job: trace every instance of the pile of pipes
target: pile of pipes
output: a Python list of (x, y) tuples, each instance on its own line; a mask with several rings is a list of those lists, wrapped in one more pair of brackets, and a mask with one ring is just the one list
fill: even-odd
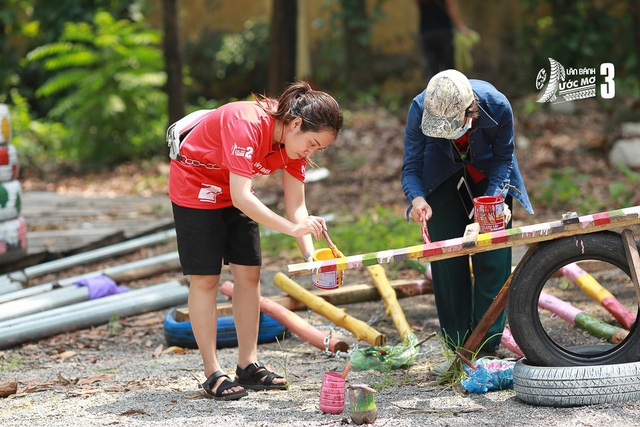
[(188, 287), (181, 279), (147, 286), (140, 289), (132, 290), (116, 283), (136, 280), (179, 269), (179, 261), (177, 251), (50, 282), (33, 285), (39, 278), (71, 268), (133, 252), (144, 247), (163, 244), (175, 239), (175, 229), (161, 232), (34, 266), (0, 276), (0, 349), (8, 348), (23, 343), (81, 329), (108, 323), (115, 317), (121, 318), (187, 303)]

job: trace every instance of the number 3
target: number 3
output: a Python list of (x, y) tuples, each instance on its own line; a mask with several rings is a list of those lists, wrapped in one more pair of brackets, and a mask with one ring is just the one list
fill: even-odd
[(605, 83), (600, 85), (601, 89), (601, 97), (604, 99), (609, 99), (614, 98), (615, 94), (615, 84), (614, 80), (615, 72), (615, 66), (611, 63), (602, 63), (600, 67), (600, 72), (604, 79)]

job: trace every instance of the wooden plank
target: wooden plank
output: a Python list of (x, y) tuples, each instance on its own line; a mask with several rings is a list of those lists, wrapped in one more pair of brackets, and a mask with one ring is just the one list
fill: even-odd
[(638, 253), (633, 231), (629, 229), (625, 229), (622, 233), (624, 247), (630, 270), (631, 277), (635, 287), (638, 303), (640, 303), (640, 256)]
[(416, 259), (422, 262), (427, 262), (493, 250), (520, 245), (524, 245), (622, 227), (640, 223), (640, 205), (628, 208), (582, 216), (570, 221), (561, 220), (537, 224), (488, 233), (479, 234), (476, 241), (458, 238), (424, 244), (403, 248), (350, 256), (342, 258), (288, 265), (288, 273), (290, 277), (357, 268), (378, 264), (388, 263), (411, 259)]
[[(354, 284), (331, 290), (316, 290), (311, 292), (334, 305), (341, 305), (378, 300), (380, 295), (376, 287), (370, 284)], [(392, 280), (390, 283), (391, 287), (395, 290), (397, 298), (404, 298), (419, 295), (433, 293), (433, 288), (430, 282), (425, 280)], [(305, 304), (288, 295), (280, 295), (267, 297), (271, 300), (279, 304), (292, 311), (299, 311), (308, 308)], [(223, 302), (217, 304), (218, 316), (232, 315), (232, 302)], [(176, 321), (189, 321), (189, 312), (187, 307), (177, 308), (175, 315)]]

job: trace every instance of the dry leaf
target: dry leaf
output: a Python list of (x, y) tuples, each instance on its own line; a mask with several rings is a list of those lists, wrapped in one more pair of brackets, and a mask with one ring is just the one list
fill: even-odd
[(77, 355), (77, 352), (69, 350), (67, 350), (51, 357), (52, 359), (57, 360), (66, 360)]
[(12, 381), (8, 382), (0, 383), (0, 397), (4, 398), (16, 393), (17, 391), (17, 381)]
[(181, 354), (185, 354), (189, 353), (187, 349), (186, 351), (184, 348), (176, 346), (172, 346), (170, 347), (169, 347), (165, 350), (161, 352), (164, 354), (170, 353)]
[(155, 357), (159, 356), (162, 352), (164, 347), (162, 343), (155, 348), (153, 352), (153, 356)]
[(133, 410), (129, 410), (122, 413), (119, 415), (130, 415), (141, 414), (145, 414), (147, 413), (143, 410), (139, 409), (135, 409)]
[(107, 375), (102, 374), (98, 375), (97, 375), (86, 378), (81, 379), (75, 384), (78, 386), (87, 384), (91, 384), (98, 381), (113, 379), (115, 376), (111, 375)]

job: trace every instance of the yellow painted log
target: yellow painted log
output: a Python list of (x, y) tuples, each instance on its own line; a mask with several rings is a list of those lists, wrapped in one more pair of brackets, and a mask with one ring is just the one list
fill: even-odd
[(387, 315), (391, 317), (395, 326), (403, 340), (413, 333), (411, 328), (407, 321), (403, 311), (399, 303), (394, 289), (392, 288), (386, 275), (385, 269), (380, 265), (367, 266), (368, 272), (372, 278), (377, 289), (385, 305)]
[(364, 322), (346, 314), (345, 310), (337, 307), (310, 292), (284, 274), (280, 272), (274, 276), (274, 284), (292, 297), (300, 301), (312, 310), (333, 322), (335, 324), (348, 330), (354, 334), (358, 340), (365, 341), (372, 345), (384, 346), (386, 342), (385, 336), (368, 325)]

